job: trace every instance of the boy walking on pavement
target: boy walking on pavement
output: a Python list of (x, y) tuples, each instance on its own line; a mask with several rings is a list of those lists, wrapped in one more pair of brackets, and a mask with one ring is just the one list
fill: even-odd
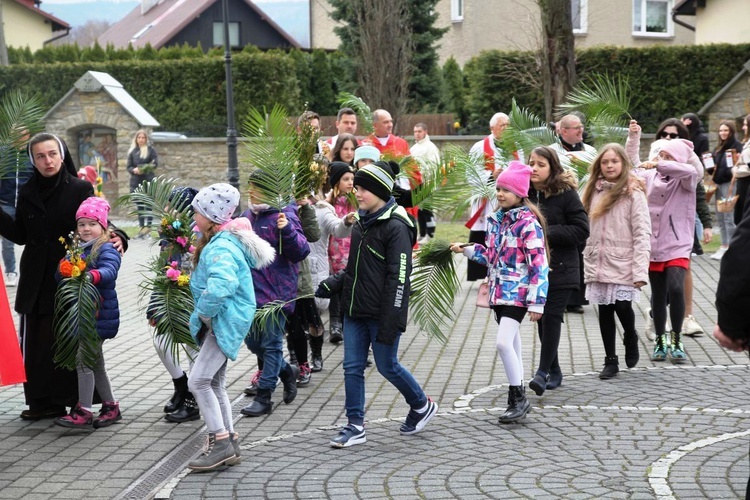
[(339, 448), (348, 447), (366, 442), (364, 425), (365, 411), (365, 371), (370, 345), (379, 372), (401, 392), (411, 409), (400, 429), (402, 436), (419, 433), (438, 411), (438, 405), (427, 397), (417, 381), (398, 361), (399, 338), (406, 329), (412, 260), (411, 256), (416, 237), (416, 228), (403, 207), (399, 206), (391, 195), (394, 183), (392, 171), (386, 162), (377, 162), (360, 169), (355, 175), (354, 182), (359, 209), (352, 234), (350, 255), (345, 271), (322, 282), (316, 294), (325, 297), (343, 288), (344, 344), (345, 405), (348, 423), (330, 442), (331, 446)]

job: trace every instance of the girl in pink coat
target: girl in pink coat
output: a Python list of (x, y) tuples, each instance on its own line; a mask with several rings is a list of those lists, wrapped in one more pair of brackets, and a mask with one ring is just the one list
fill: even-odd
[[(656, 141), (660, 147), (657, 161), (644, 162), (635, 172), (646, 181), (646, 190), (652, 226), (651, 253), (649, 268), (649, 279), (651, 284), (654, 325), (656, 337), (652, 360), (662, 361), (669, 357), (677, 364), (687, 359), (681, 339), (681, 333), (685, 310), (684, 278), (689, 266), (695, 228), (696, 186), (704, 168), (699, 164), (691, 164), (690, 159), (693, 153), (693, 143), (682, 138), (669, 141)], [(665, 328), (667, 316), (667, 298), (669, 298), (669, 313), (672, 327), (671, 338), (667, 339)]]
[(650, 250), (651, 224), (645, 192), (645, 184), (632, 173), (632, 166), (623, 147), (618, 144), (608, 144), (602, 148), (590, 167), (590, 179), (583, 192), (582, 202), (589, 215), (590, 233), (584, 252), (584, 281), (586, 285), (586, 299), (593, 304), (598, 304), (600, 329), (605, 351), (604, 369), (599, 374), (600, 379), (610, 379), (619, 373), (618, 357), (616, 353), (616, 332), (615, 313), (623, 326), (626, 364), (628, 368), (634, 367), (639, 360), (638, 341), (632, 302), (639, 300), (641, 288), (647, 283)]

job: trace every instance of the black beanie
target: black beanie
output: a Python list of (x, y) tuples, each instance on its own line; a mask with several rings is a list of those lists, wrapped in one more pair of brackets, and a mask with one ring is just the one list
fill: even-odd
[(331, 187), (335, 187), (346, 173), (354, 173), (354, 169), (347, 163), (339, 161), (335, 161), (330, 164), (329, 169), (329, 183)]
[(367, 165), (359, 169), (354, 177), (354, 186), (360, 186), (386, 201), (390, 200), (394, 184), (394, 175), (389, 165), (383, 162)]

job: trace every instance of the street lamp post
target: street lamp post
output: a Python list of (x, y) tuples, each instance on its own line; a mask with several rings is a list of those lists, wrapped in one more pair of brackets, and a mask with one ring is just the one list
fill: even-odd
[(229, 25), (228, 0), (222, 0), (225, 58), (226, 97), (227, 115), (227, 146), (228, 150), (227, 179), (228, 183), (239, 190), (239, 175), (237, 149), (237, 132), (235, 126), (235, 120), (232, 77), (231, 66), (231, 48), (229, 36)]

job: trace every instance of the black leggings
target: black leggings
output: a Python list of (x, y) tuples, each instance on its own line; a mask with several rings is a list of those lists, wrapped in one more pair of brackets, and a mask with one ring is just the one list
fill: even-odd
[(432, 211), (420, 208), (418, 212), (418, 218), (419, 234), (422, 236), (428, 236), (433, 237), (435, 232), (436, 226), (436, 220), (434, 215)]
[(635, 315), (633, 310), (631, 301), (618, 301), (613, 304), (601, 304), (598, 306), (599, 312), (599, 325), (605, 351), (606, 357), (612, 357), (616, 356), (616, 332), (615, 313), (622, 324), (626, 340), (631, 338), (635, 333)]
[(687, 269), (680, 267), (667, 267), (663, 272), (649, 271), (652, 293), (652, 312), (656, 336), (666, 334), (664, 330), (667, 317), (667, 301), (669, 301), (669, 315), (674, 332), (680, 333), (685, 313), (684, 280)]
[(558, 351), (564, 312), (569, 299), (574, 290), (569, 288), (565, 289), (550, 287), (545, 305), (544, 312), (541, 318), (537, 323), (538, 329), (538, 333), (541, 344), (539, 366), (538, 371), (548, 375), (553, 368), (556, 371), (560, 371), (558, 356)]

